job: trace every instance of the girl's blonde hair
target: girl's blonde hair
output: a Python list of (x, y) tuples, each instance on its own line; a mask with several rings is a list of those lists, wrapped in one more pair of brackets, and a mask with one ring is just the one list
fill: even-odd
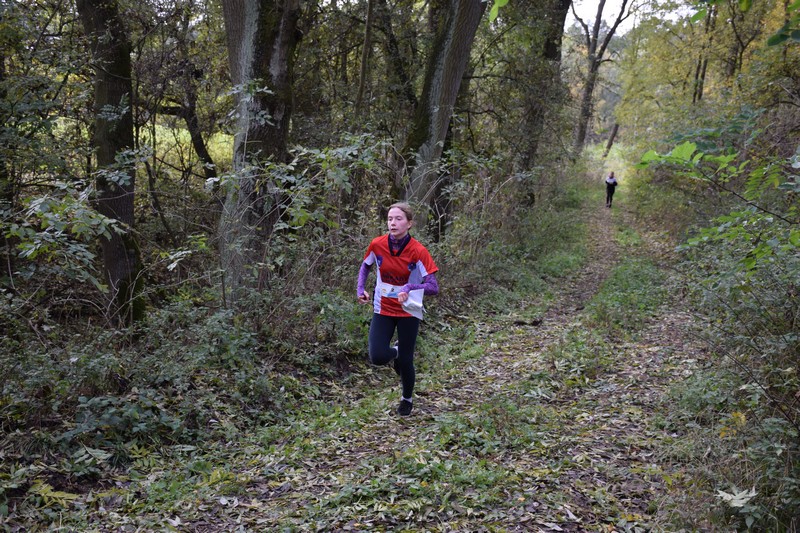
[(397, 208), (403, 211), (409, 221), (413, 221), (413, 211), (410, 205), (406, 202), (400, 202), (390, 205), (386, 213), (393, 208)]

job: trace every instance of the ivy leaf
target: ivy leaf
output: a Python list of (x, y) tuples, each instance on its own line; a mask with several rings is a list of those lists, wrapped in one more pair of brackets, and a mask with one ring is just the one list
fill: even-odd
[(739, 5), (740, 9), (742, 12), (746, 12), (751, 8), (752, 4), (752, 0), (739, 0)]

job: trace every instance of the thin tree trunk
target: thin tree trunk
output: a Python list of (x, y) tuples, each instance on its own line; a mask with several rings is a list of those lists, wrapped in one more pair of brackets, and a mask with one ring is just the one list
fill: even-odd
[(142, 281), (142, 267), (138, 245), (133, 234), (134, 216), (135, 167), (124, 159), (124, 152), (134, 148), (132, 109), (131, 50), (116, 0), (77, 0), (77, 6), (86, 34), (91, 38), (95, 68), (95, 117), (93, 144), (95, 148), (98, 169), (96, 181), (97, 187), (96, 208), (102, 214), (119, 222), (121, 232), (111, 232), (111, 238), (101, 240), (105, 273), (113, 299), (110, 303), (109, 315), (116, 322), (129, 323), (142, 317), (144, 310), (141, 295)]
[(363, 112), (363, 102), (364, 94), (367, 83), (369, 58), (371, 54), (373, 17), (375, 0), (368, 0), (367, 13), (365, 24), (364, 42), (362, 52), (360, 67), (358, 90), (355, 103), (355, 115), (357, 119), (360, 118)]
[(708, 64), (708, 50), (713, 42), (713, 38), (716, 18), (716, 5), (713, 4), (709, 6), (704, 26), (704, 35), (707, 39), (703, 44), (700, 51), (696, 68), (692, 103), (695, 104), (701, 101), (703, 97), (704, 85)]
[(415, 109), (417, 105), (417, 99), (413, 89), (413, 85), (408, 75), (400, 50), (398, 40), (393, 30), (389, 10), (385, 0), (378, 0), (377, 9), (377, 19), (385, 36), (385, 45), (389, 68), (404, 99)]
[(605, 148), (602, 158), (606, 158), (608, 155), (614, 143), (615, 138), (618, 132), (619, 124), (615, 123), (613, 127), (608, 141)]
[[(0, 152), (0, 214), (4, 218), (10, 216), (15, 211), (14, 207), (15, 201), (14, 186), (9, 168), (8, 163)], [(13, 286), (14, 262), (13, 244), (4, 231), (2, 249), (3, 253), (2, 260), (3, 264), (2, 269), (9, 280), (13, 280), (9, 284)], [(5, 60), (5, 56), (2, 50), (0, 50), (0, 101), (6, 99), (5, 83), (6, 77)], [(7, 116), (0, 116), (0, 120), (6, 123)]]
[(409, 184), (405, 192), (406, 199), (426, 203), (430, 201), (433, 182), (437, 175), (437, 162), (441, 156), (443, 144), (463, 75), (465, 71), (476, 31), (486, 5), (481, 0), (449, 0), (446, 20), (440, 25), (427, 68), (422, 97), (416, 111), (414, 122), (403, 152), (412, 158)]
[[(203, 170), (206, 180), (210, 180), (215, 184), (213, 191), (217, 191), (216, 179), (218, 175), (216, 166), (208, 150), (202, 135), (197, 109), (198, 94), (197, 85), (199, 76), (197, 75), (198, 69), (189, 50), (187, 41), (182, 39), (179, 42), (179, 48), (182, 59), (182, 72), (184, 83), (184, 97), (181, 102), (181, 117), (186, 123), (193, 147), (198, 157), (203, 164)], [(181, 21), (181, 28), (185, 36), (189, 34), (190, 19), (191, 13), (187, 12)]]

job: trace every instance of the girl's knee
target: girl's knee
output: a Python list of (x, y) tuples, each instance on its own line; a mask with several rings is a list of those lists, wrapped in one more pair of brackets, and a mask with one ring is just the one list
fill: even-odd
[(369, 348), (369, 362), (375, 365), (382, 366), (388, 364), (395, 356), (394, 351), (388, 347), (381, 349), (371, 346)]

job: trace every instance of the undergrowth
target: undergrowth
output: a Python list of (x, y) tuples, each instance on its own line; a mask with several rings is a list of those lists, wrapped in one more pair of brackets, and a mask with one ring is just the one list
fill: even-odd
[[(94, 325), (64, 321), (62, 316), (43, 314), (24, 322), (15, 311), (28, 305), (10, 294), (0, 302), (3, 314), (22, 323), (0, 355), (5, 372), (0, 379), (0, 420), (3, 466), (0, 470), (0, 516), (16, 525), (58, 521), (79, 529), (91, 529), (85, 513), (73, 513), (76, 500), (91, 513), (113, 509), (117, 527), (133, 524), (137, 513), (169, 515), (170, 509), (195, 496), (234, 494), (249, 481), (233, 467), (238, 452), (227, 449), (231, 442), (257, 442), (267, 454), (274, 444), (290, 442), (297, 461), (310, 452), (310, 437), (359, 426), (359, 408), (368, 413), (385, 400), (378, 391), (386, 376), (366, 365), (364, 354), (371, 310), (356, 304), (353, 287), (359, 259), (373, 231), (382, 232), (381, 224), (341, 229), (335, 248), (314, 238), (276, 241), (269, 290), (250, 293), (236, 312), (221, 305), (216, 288), (193, 277), (150, 309), (145, 321), (129, 329), (112, 329), (100, 321)], [(579, 268), (583, 259), (582, 228), (570, 222), (581, 205), (582, 188), (572, 183), (543, 195), (524, 217), (503, 209), (484, 209), (485, 216), (477, 217), (468, 210), (450, 224), (445, 240), (428, 245), (441, 270), (442, 294), (433, 302), (418, 344), (420, 374), (437, 365), (442, 373), (471, 352), (472, 322), (466, 317), (509, 312), (523, 303), (546, 300), (549, 281)], [(505, 410), (488, 403), (486, 415), (473, 430), (475, 454), (495, 453), (497, 446), (517, 446), (529, 439)], [(483, 478), (486, 489), (508, 474), (477, 461), (458, 464), (464, 486)], [(146, 529), (178, 527), (167, 519), (148, 523), (147, 519), (137, 525)], [(473, 422), (444, 419), (439, 424), (464, 429)], [(342, 397), (352, 400), (346, 418), (338, 403)], [(347, 505), (356, 501), (357, 492), (333, 503)], [(343, 239), (348, 232), (364, 239)], [(308, 238), (319, 232), (308, 228)], [(414, 235), (426, 242), (424, 232)]]

